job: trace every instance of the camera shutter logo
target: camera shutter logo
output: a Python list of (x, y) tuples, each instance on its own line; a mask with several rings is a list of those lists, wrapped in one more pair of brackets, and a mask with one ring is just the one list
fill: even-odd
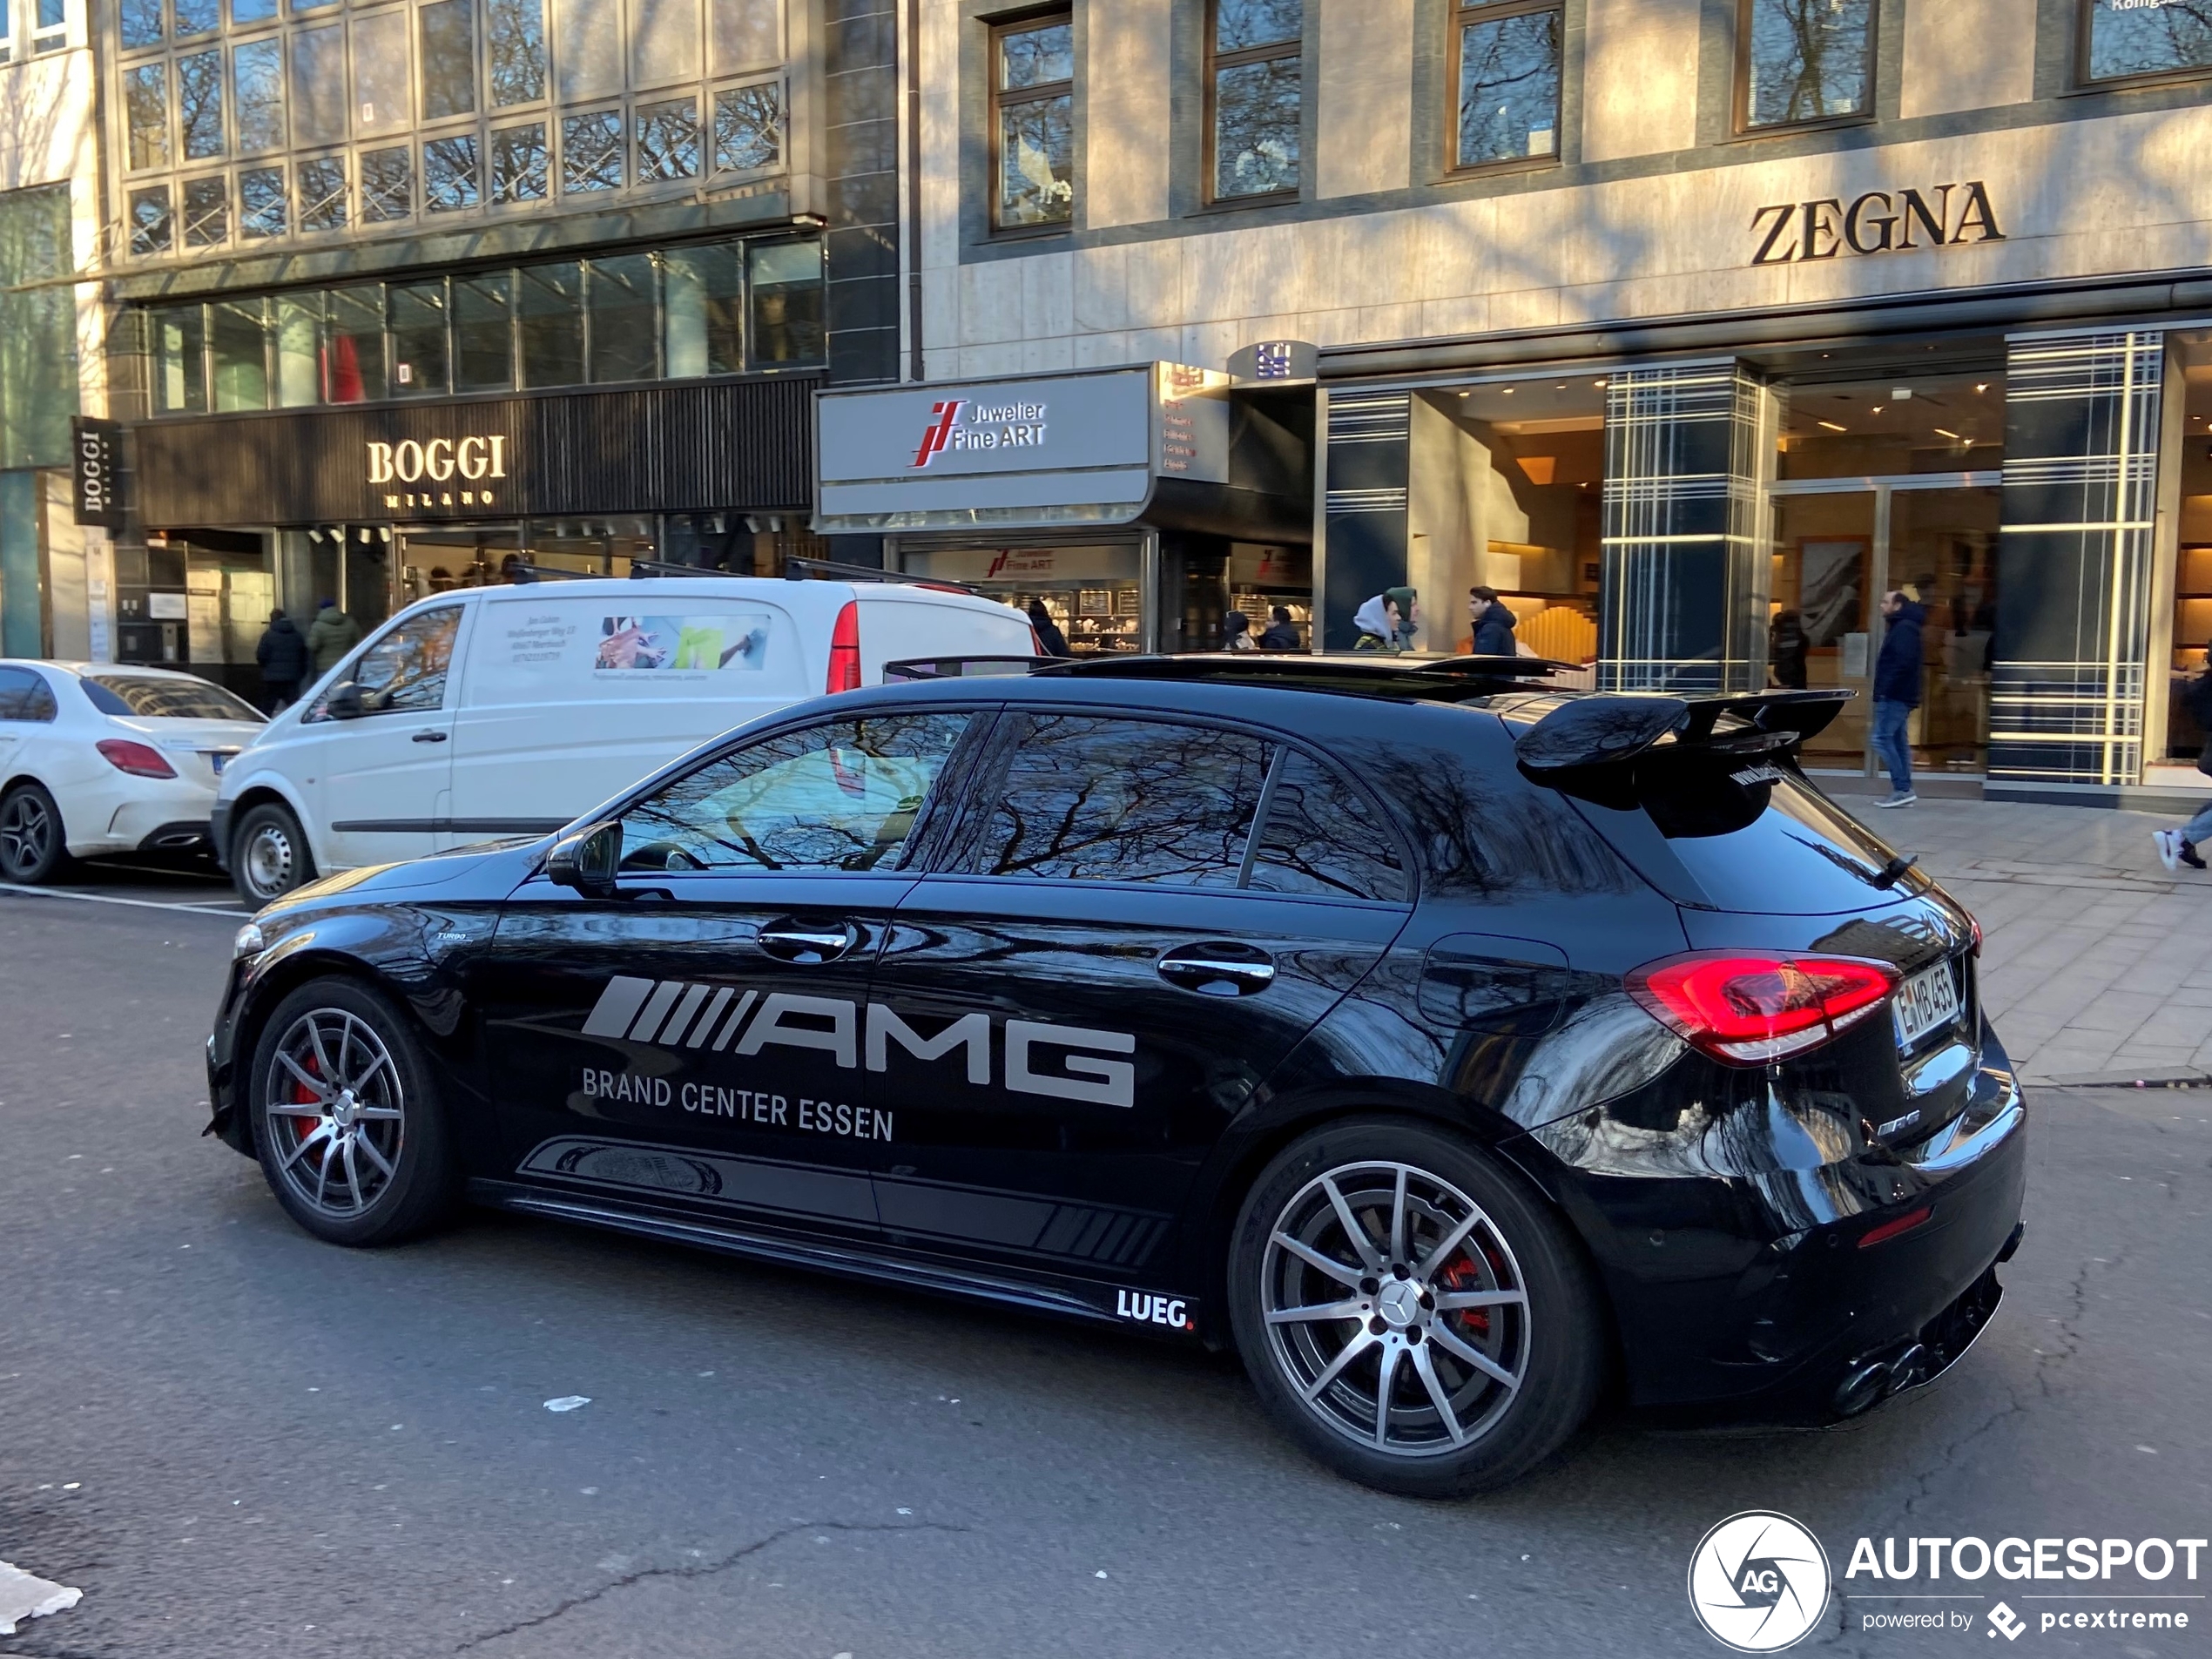
[(1693, 1554), (1688, 1579), (1689, 1596), (1696, 1615), (1707, 1632), (1730, 1649), (1747, 1653), (1772, 1653), (1796, 1644), (1821, 1622), (1831, 1595), (1831, 1570), (1823, 1548), (1810, 1530), (1789, 1517), (1770, 1512), (1750, 1511), (1729, 1517), (1707, 1533)]

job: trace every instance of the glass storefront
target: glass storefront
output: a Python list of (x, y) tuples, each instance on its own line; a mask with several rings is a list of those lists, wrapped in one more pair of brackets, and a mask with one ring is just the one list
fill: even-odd
[(955, 583), (1026, 611), (1033, 600), (1041, 602), (1075, 654), (1133, 653), (1147, 649), (1143, 546), (1134, 543), (1021, 547), (928, 547), (905, 543), (898, 550), (898, 568), (909, 575)]

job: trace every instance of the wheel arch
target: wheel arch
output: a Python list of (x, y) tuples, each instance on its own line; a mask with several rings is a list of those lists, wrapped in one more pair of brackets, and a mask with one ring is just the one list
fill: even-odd
[(342, 978), (374, 991), (399, 1006), (410, 1020), (416, 1017), (408, 998), (396, 995), (382, 975), (362, 960), (332, 950), (307, 949), (291, 954), (257, 976), (240, 1008), (234, 1025), (231, 1051), (234, 1076), (230, 1092), (245, 1120), (244, 1133), (250, 1148), (258, 1136), (252, 1097), (253, 1062), (273, 1013), (293, 991), (320, 978)]

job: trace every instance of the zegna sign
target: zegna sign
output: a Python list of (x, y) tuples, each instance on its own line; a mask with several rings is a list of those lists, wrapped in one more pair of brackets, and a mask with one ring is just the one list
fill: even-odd
[(1998, 222), (1985, 182), (1977, 180), (1899, 192), (1868, 191), (1846, 204), (1839, 198), (1767, 205), (1755, 211), (1751, 228), (1759, 239), (1751, 261), (1753, 265), (1820, 260), (1844, 255), (1868, 255), (2006, 239)]
[(496, 506), (498, 492), (489, 488), (469, 488), (475, 482), (506, 479), (509, 438), (504, 435), (392, 442), (370, 441), (366, 445), (368, 482), (375, 486), (428, 484), (443, 486), (462, 480), (463, 488), (387, 492), (383, 504), (391, 509), (436, 506)]

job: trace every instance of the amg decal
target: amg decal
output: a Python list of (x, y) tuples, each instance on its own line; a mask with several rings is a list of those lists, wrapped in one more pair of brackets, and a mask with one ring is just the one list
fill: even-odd
[[(932, 1035), (919, 1033), (891, 1008), (841, 999), (711, 988), (699, 984), (617, 976), (609, 981), (581, 1028), (583, 1035), (649, 1043), (663, 1048), (755, 1056), (771, 1044), (828, 1054), (842, 1069), (887, 1071), (893, 1043), (923, 1062), (941, 1061), (959, 1049), (968, 1082), (987, 1087), (991, 1080), (991, 1016), (981, 1012), (964, 1014)], [(1102, 1056), (1134, 1055), (1137, 1043), (1131, 1034), (1008, 1018), (1002, 1024), (1002, 1086), (1008, 1091), (1122, 1108), (1133, 1108), (1136, 1070), (1134, 1062)]]

